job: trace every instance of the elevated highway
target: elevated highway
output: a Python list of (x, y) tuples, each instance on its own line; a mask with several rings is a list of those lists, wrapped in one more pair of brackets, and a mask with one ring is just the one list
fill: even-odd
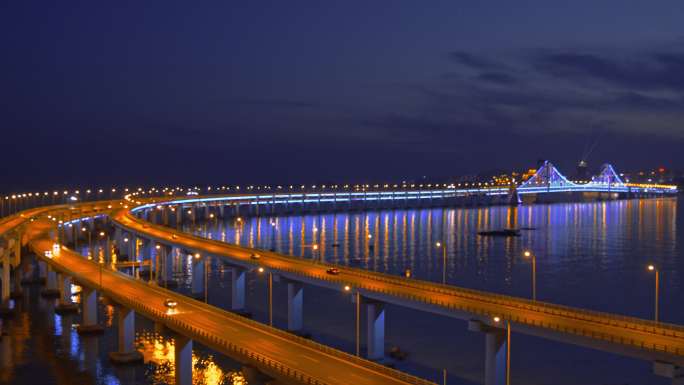
[[(624, 316), (581, 309), (434, 283), (342, 266), (334, 266), (340, 270), (340, 275), (327, 274), (326, 270), (334, 265), (282, 255), (274, 252), (252, 249), (189, 235), (167, 227), (153, 224), (136, 217), (127, 209), (114, 210), (111, 218), (115, 225), (129, 232), (162, 244), (176, 246), (188, 251), (225, 258), (229, 262), (247, 268), (259, 266), (289, 279), (340, 290), (347, 286), (360, 292), (363, 297), (466, 320), (473, 320), (488, 328), (502, 327), (494, 318), (510, 322), (514, 331), (653, 361), (665, 361), (684, 366), (684, 327)], [(262, 257), (257, 260), (249, 258), (255, 252)]]
[[(28, 245), (61, 281), (65, 277), (76, 280), (92, 292), (99, 291), (127, 310), (121, 314), (137, 312), (175, 331), (187, 340), (195, 340), (238, 360), (255, 366), (271, 376), (295, 383), (387, 383), (420, 384), (428, 382), (253, 321), (129, 277), (88, 260), (63, 246), (58, 256), (50, 258), (44, 253), (52, 248), (60, 232), (59, 221), (65, 222), (61, 228), (89, 217), (98, 217), (128, 235), (146, 240), (148, 245), (161, 245), (166, 248), (175, 247), (185, 252), (219, 257), (238, 272), (260, 267), (275, 277), (294, 283), (303, 283), (349, 292), (359, 306), (363, 301), (369, 311), (368, 335), (369, 356), (374, 359), (383, 354), (385, 313), (383, 304), (394, 304), (468, 321), (469, 330), (481, 332), (486, 336), (485, 384), (500, 384), (501, 358), (508, 348), (506, 340), (501, 338), (506, 329), (518, 332), (655, 362), (659, 372), (678, 380), (680, 367), (684, 367), (684, 328), (680, 326), (461, 288), (346, 267), (338, 266), (340, 274), (332, 275), (326, 272), (330, 265), (262, 250), (256, 250), (198, 237), (146, 221), (136, 216), (160, 207), (175, 208), (181, 214), (186, 207), (202, 208), (208, 213), (228, 201), (252, 198), (241, 195), (226, 196), (110, 201), (45, 207), (26, 211), (0, 221), (0, 236), (16, 238)], [(178, 313), (168, 315), (162, 301), (170, 297), (179, 303)], [(142, 255), (144, 264), (151, 265), (152, 255)], [(250, 258), (255, 252), (261, 254), (259, 259)], [(360, 382), (355, 376), (361, 376), (367, 382)], [(177, 356), (179, 362), (188, 361)]]
[[(119, 330), (119, 350), (135, 358), (133, 346), (121, 347), (122, 343), (131, 345), (132, 322), (130, 316), (135, 312), (169, 328), (182, 337), (181, 341), (197, 341), (240, 362), (254, 366), (264, 373), (285, 383), (326, 384), (410, 384), (428, 385), (433, 383), (314, 342), (208, 305), (149, 283), (138, 280), (89, 260), (62, 245), (55, 251), (55, 222), (39, 215), (49, 212), (53, 215), (67, 214), (71, 209), (63, 207), (49, 207), (40, 212), (32, 212), (1, 225), (2, 234), (22, 225), (22, 238), (40, 261), (47, 264), (49, 272), (58, 275), (58, 282), (66, 277), (77, 282), (84, 287), (84, 323), (88, 323), (94, 310), (85, 308), (96, 303), (93, 293), (97, 291), (117, 304), (120, 309)], [(191, 356), (184, 352), (177, 342), (176, 365), (187, 366)], [(174, 299), (179, 305), (171, 312), (163, 303), (168, 299)], [(81, 205), (82, 212), (92, 214), (96, 212), (93, 205)], [(189, 384), (187, 376), (179, 379), (177, 374), (177, 383)]]

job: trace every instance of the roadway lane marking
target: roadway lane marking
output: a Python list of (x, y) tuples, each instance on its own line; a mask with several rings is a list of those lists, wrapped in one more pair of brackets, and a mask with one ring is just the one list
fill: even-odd
[(301, 357), (305, 358), (312, 361), (316, 363), (320, 363), (320, 361), (311, 357), (302, 354)]

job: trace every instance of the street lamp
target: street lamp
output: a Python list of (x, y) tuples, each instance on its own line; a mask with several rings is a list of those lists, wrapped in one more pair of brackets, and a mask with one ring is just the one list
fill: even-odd
[(531, 251), (527, 250), (523, 252), (523, 254), (525, 258), (529, 258), (531, 259), (532, 267), (532, 297), (533, 301), (536, 301), (536, 257)]
[[(356, 356), (360, 356), (360, 330), (361, 324), (360, 326), (361, 318), (361, 298), (360, 291), (357, 289), (354, 294), (355, 295), (356, 315), (355, 325), (356, 333)], [(350, 291), (346, 288), (350, 286), (345, 286), (345, 291)]]
[(92, 241), (92, 233), (89, 231), (87, 231), (87, 228), (86, 227), (82, 227), (81, 230), (83, 232), (88, 232), (88, 258), (91, 259), (93, 259), (93, 254), (94, 254), (93, 250)]
[(647, 267), (649, 271), (651, 271), (655, 272), (655, 303), (654, 316), (655, 322), (659, 322), (659, 270), (655, 265), (651, 264)]
[[(506, 381), (505, 380), (506, 385), (510, 385), (510, 362), (511, 340), (511, 329), (510, 320), (506, 320), (506, 365), (505, 369)], [(493, 321), (498, 324), (502, 321), (501, 317), (497, 316), (493, 316)]]
[[(270, 270), (268, 273), (268, 279), (267, 283), (268, 291), (268, 308), (269, 326), (273, 326), (273, 315), (272, 306), (273, 294), (272, 292), (273, 288), (272, 277), (272, 273)], [(266, 270), (262, 267), (259, 267), (258, 270), (259, 273), (262, 273)]]
[(322, 253), (318, 252), (319, 246), (318, 244), (313, 244), (312, 246), (312, 250), (315, 255), (317, 253), (318, 258), (317, 258), (319, 262), (322, 262), (321, 255), (321, 254)]
[(443, 264), (442, 262), (443, 268), (443, 276), (442, 283), (446, 285), (446, 263), (447, 257), (446, 252), (446, 245), (444, 245), (440, 242), (439, 241), (435, 243), (435, 246), (442, 249), (443, 259)]

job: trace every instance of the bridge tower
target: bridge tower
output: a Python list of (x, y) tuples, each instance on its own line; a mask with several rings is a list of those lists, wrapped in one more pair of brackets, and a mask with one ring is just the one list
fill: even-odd
[(519, 186), (520, 189), (533, 188), (539, 189), (540, 188), (546, 187), (548, 193), (553, 189), (576, 186), (576, 184), (570, 181), (562, 174), (558, 170), (550, 161), (545, 161), (533, 176)]
[(600, 173), (597, 175), (592, 177), (591, 181), (588, 185), (598, 186), (603, 187), (607, 187), (610, 191), (611, 187), (625, 187), (625, 184), (616, 172), (611, 164), (606, 163), (602, 165)]

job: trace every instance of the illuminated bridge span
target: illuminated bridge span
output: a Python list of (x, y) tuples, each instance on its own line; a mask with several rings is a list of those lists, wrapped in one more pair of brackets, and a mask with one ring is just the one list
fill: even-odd
[[(38, 257), (41, 274), (47, 283), (44, 293), (55, 293), (59, 298), (58, 310), (67, 311), (75, 309), (71, 299), (70, 285), (74, 281), (81, 285), (82, 322), (78, 329), (79, 333), (89, 333), (101, 331), (97, 318), (97, 292), (116, 303), (118, 316), (118, 351), (110, 353), (110, 357), (117, 362), (139, 361), (141, 357), (134, 344), (135, 326), (135, 312), (166, 327), (177, 334), (175, 346), (176, 384), (192, 385), (192, 346), (195, 341), (233, 358), (287, 384), (411, 384), (428, 385), (433, 383), (312, 341), (223, 310), (123, 274), (103, 264), (91, 261), (60, 243), (71, 237), (64, 227), (56, 227), (52, 218), (75, 213), (72, 209), (52, 207), (23, 213), (0, 222), (0, 235), (15, 246), (9, 251), (3, 251), (2, 299), (5, 304), (10, 303), (10, 282), (14, 280), (15, 289), (21, 280), (21, 243), (26, 244)], [(93, 225), (97, 217), (110, 212), (107, 206), (123, 206), (122, 201), (114, 204), (92, 204), (78, 206), (79, 210), (90, 217), (87, 225)], [(175, 300), (179, 305), (172, 312), (164, 305), (167, 299)], [(14, 277), (10, 277), (10, 266), (14, 268)], [(41, 215), (51, 215), (49, 219)]]
[[(220, 207), (224, 215), (223, 207), (229, 205), (236, 215), (239, 206), (258, 213), (260, 208), (268, 213), (290, 212), (298, 210), (348, 210), (372, 208), (387, 208), (429, 206), (448, 206), (502, 204), (517, 204), (523, 202), (552, 202), (562, 200), (585, 200), (673, 196), (679, 193), (675, 185), (631, 184), (623, 182), (611, 165), (607, 164), (603, 166), (599, 175), (595, 176), (587, 183), (578, 183), (568, 180), (547, 160), (532, 177), (520, 185), (499, 187), (494, 186), (463, 188), (452, 185), (439, 189), (391, 189), (376, 191), (345, 191), (266, 193), (259, 194), (249, 193), (215, 196), (196, 197), (152, 204), (137, 207), (134, 211), (141, 213), (155, 205), (179, 205), (200, 203)], [(125, 198), (133, 203), (142, 201), (138, 200), (136, 194), (130, 194)]]
[[(208, 255), (218, 257), (232, 267), (232, 288), (231, 309), (241, 311), (245, 303), (245, 287), (244, 272), (256, 268), (262, 269), (275, 279), (285, 280), (288, 284), (288, 330), (297, 331), (302, 327), (302, 283), (343, 291), (350, 290), (358, 306), (363, 305), (369, 319), (366, 332), (369, 359), (381, 359), (384, 355), (385, 304), (393, 304), (460, 319), (467, 321), (469, 329), (486, 335), (485, 384), (502, 384), (507, 346), (504, 332), (506, 323), (514, 331), (627, 356), (653, 361), (657, 373), (679, 378), (679, 367), (684, 365), (684, 327), (618, 315), (603, 313), (411, 279), (344, 266), (336, 266), (262, 250), (256, 250), (198, 237), (146, 221), (135, 216), (134, 212), (146, 211), (148, 216), (161, 212), (163, 220), (168, 221), (173, 217), (194, 219), (199, 211), (207, 218), (220, 214), (220, 206), (207, 205), (204, 198), (152, 202), (134, 208), (116, 210), (110, 218), (117, 229), (115, 237), (130, 237), (140, 239), (150, 258), (160, 258), (162, 280), (169, 278), (170, 265), (168, 258), (174, 248), (181, 253), (199, 256), (195, 262), (197, 267), (201, 266), (200, 260)], [(331, 267), (339, 268), (340, 274), (332, 275), (325, 273)], [(159, 253), (155, 253), (152, 245), (161, 245)], [(250, 258), (253, 253), (259, 253), (260, 259)]]
[[(394, 304), (468, 321), (468, 328), (485, 336), (485, 384), (503, 384), (508, 366), (505, 359), (508, 353), (507, 331), (528, 334), (651, 361), (657, 373), (670, 376), (675, 381), (681, 380), (680, 367), (684, 367), (684, 327), (449, 286), (341, 266), (337, 275), (326, 274), (331, 265), (260, 250), (255, 250), (193, 236), (152, 222), (181, 224), (185, 220), (195, 221), (200, 214), (207, 218), (239, 214), (240, 207), (274, 212), (278, 208), (293, 209), (299, 205), (318, 208), (355, 209), (357, 203), (381, 202), (399, 205), (446, 204), (448, 199), (472, 196), (504, 196), (574, 191), (597, 193), (670, 194), (677, 190), (666, 186), (633, 186), (624, 184), (609, 165), (592, 182), (581, 185), (568, 181), (548, 161), (531, 180), (516, 188), (452, 189), (412, 191), (368, 191), (277, 194), (237, 194), (221, 196), (143, 199), (133, 195), (119, 201), (107, 201), (35, 208), (0, 220), (2, 271), (2, 305), (11, 305), (12, 285), (18, 291), (21, 278), (21, 245), (26, 245), (38, 256), (40, 273), (46, 282), (46, 292), (58, 294), (60, 308), (65, 311), (74, 308), (67, 289), (73, 279), (83, 286), (81, 332), (97, 331), (97, 291), (118, 305), (119, 352), (112, 352), (112, 359), (120, 361), (137, 360), (139, 356), (134, 347), (134, 312), (139, 313), (178, 333), (175, 358), (177, 383), (184, 385), (192, 382), (191, 351), (194, 340), (287, 383), (350, 384), (420, 384), (429, 382), (377, 364), (385, 356), (385, 304)], [(357, 347), (355, 356), (255, 322), (164, 289), (155, 284), (171, 280), (174, 268), (172, 254), (193, 255), (192, 292), (196, 294), (204, 291), (204, 260), (210, 256), (220, 258), (231, 268), (231, 311), (244, 311), (246, 290), (246, 272), (256, 268), (268, 275), (270, 299), (273, 280), (284, 280), (288, 289), (288, 331), (299, 332), (303, 325), (303, 283), (348, 292), (357, 309)], [(106, 239), (101, 248), (105, 263), (96, 263), (68, 249), (65, 245), (82, 241), (80, 231), (82, 226), (101, 230)], [(154, 266), (153, 280), (146, 283), (116, 271), (112, 256), (115, 251), (120, 259), (132, 265)], [(366, 312), (366, 348), (368, 360), (360, 358), (361, 312)], [(169, 313), (163, 303), (168, 297), (178, 303), (177, 311)], [(261, 257), (257, 259), (250, 257), (257, 252)]]

